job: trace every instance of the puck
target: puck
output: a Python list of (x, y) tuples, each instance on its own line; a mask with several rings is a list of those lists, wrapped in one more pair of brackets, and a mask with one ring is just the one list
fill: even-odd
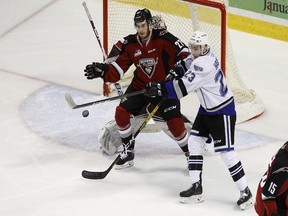
[(87, 117), (89, 115), (89, 111), (88, 110), (84, 110), (82, 113), (82, 114), (83, 117)]

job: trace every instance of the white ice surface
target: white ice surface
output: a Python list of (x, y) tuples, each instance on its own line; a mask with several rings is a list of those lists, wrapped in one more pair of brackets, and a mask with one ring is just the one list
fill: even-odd
[[(189, 186), (189, 180), (186, 168), (186, 161), (179, 149), (173, 141), (161, 133), (153, 134), (140, 134), (137, 140), (135, 166), (130, 169), (118, 171), (112, 170), (105, 179), (97, 181), (85, 180), (80, 175), (83, 169), (102, 171), (107, 168), (116, 156), (107, 157), (100, 152), (97, 134), (105, 121), (113, 118), (115, 103), (107, 103), (89, 108), (90, 114), (86, 119), (81, 116), (82, 110), (70, 110), (64, 99), (65, 92), (71, 92), (77, 102), (85, 102), (97, 99), (95, 93), (100, 94), (102, 85), (100, 81), (87, 81), (83, 75), (83, 69), (89, 62), (102, 60), (102, 55), (83, 8), (80, 1), (74, 0), (35, 0), (25, 1), (15, 0), (7, 1), (1, 0), (0, 5), (0, 70), (1, 112), (0, 135), (1, 139), (0, 164), (0, 215), (11, 216), (68, 216), (117, 215), (121, 216), (138, 215), (222, 215), (256, 215), (252, 207), (243, 212), (236, 207), (235, 203), (239, 195), (224, 164), (216, 153), (205, 156), (203, 177), (204, 195), (204, 203), (193, 205), (184, 205), (179, 203), (178, 193)], [(253, 88), (265, 103), (265, 111), (263, 115), (254, 120), (237, 125), (236, 142), (239, 157), (243, 164), (251, 190), (255, 194), (258, 183), (271, 157), (288, 138), (288, 118), (287, 57), (288, 43), (235, 31), (230, 31), (234, 52), (242, 77), (248, 87)], [(101, 22), (101, 0), (87, 1), (100, 35), (102, 35)], [(183, 100), (183, 112), (193, 119), (197, 109), (197, 101), (190, 102), (189, 97)]]

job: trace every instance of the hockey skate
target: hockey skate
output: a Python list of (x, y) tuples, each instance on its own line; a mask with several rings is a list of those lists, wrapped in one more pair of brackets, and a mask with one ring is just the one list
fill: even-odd
[(202, 193), (203, 191), (201, 183), (199, 181), (195, 183), (191, 185), (191, 187), (184, 191), (180, 192), (180, 203), (199, 203), (204, 201), (204, 199), (202, 197)]
[(245, 190), (240, 192), (240, 198), (238, 199), (237, 204), (240, 208), (242, 210), (244, 210), (252, 206), (253, 206), (252, 194), (249, 188), (247, 187), (246, 186)]
[(124, 144), (124, 148), (123, 150), (120, 154), (120, 158), (119, 159), (116, 163), (115, 165), (115, 169), (121, 169), (130, 167), (134, 165), (134, 149), (131, 149), (127, 148)]

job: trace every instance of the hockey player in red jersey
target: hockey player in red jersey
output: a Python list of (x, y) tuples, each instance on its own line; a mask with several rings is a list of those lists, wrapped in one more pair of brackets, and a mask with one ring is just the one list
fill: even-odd
[(257, 191), (256, 201), (254, 206), (256, 211), (259, 216), (288, 216), (288, 140), (278, 151), (272, 158), (267, 170), (259, 183)]
[[(117, 128), (116, 120), (114, 119), (106, 123), (102, 128), (100, 134), (99, 132), (98, 140), (100, 144), (103, 151), (104, 152), (109, 155), (112, 155), (119, 150), (118, 149), (122, 144), (121, 138)], [(155, 123), (156, 124), (149, 124), (145, 126), (141, 132), (147, 131), (150, 132), (156, 132), (161, 130), (174, 140), (174, 137), (169, 130), (168, 126), (159, 112), (158, 110), (152, 117)], [(136, 116), (134, 115), (130, 122), (134, 133), (136, 131), (151, 112), (155, 106), (149, 103), (146, 107), (143, 107), (142, 111)], [(122, 50), (123, 46), (123, 39), (114, 44), (108, 56), (105, 60), (105, 63), (110, 64), (115, 61), (119, 56)], [(166, 24), (163, 18), (159, 15), (154, 15), (151, 19), (151, 24), (153, 29), (163, 30), (167, 30)], [(189, 134), (193, 124), (186, 116), (182, 115), (184, 120), (185, 126)], [(105, 95), (110, 93), (110, 87), (112, 83), (103, 83), (109, 90), (109, 91), (103, 92)], [(132, 75), (137, 72), (136, 68)], [(123, 78), (126, 80), (125, 75)], [(116, 86), (115, 89), (118, 91)], [(131, 81), (130, 79), (127, 81)]]
[[(170, 33), (165, 29), (152, 29), (151, 24), (151, 14), (148, 8), (136, 11), (134, 18), (134, 23), (137, 33), (124, 37), (122, 41), (116, 44), (119, 46), (120, 54), (116, 61), (109, 64), (98, 63), (94, 63), (87, 65), (84, 71), (87, 79), (101, 78), (106, 82), (116, 82), (121, 79), (130, 66), (134, 64), (136, 68), (131, 84), (127, 88), (126, 93), (137, 91), (143, 89), (150, 82), (163, 81), (168, 74), (170, 68), (178, 61), (188, 56), (188, 48), (182, 41)], [(160, 102), (160, 98), (150, 98), (143, 95), (139, 95), (130, 97), (123, 101), (116, 107), (115, 118), (122, 141), (123, 145), (123, 150), (120, 155), (120, 160), (116, 163), (115, 167), (119, 169), (127, 167), (133, 166), (134, 154), (134, 147), (135, 143), (132, 132), (130, 121), (130, 115), (137, 115), (141, 110), (145, 106), (149, 103), (156, 105)], [(159, 111), (166, 122), (170, 131), (181, 148), (186, 155), (188, 151), (188, 134), (184, 124), (180, 110), (180, 101), (176, 99), (167, 99), (161, 106)]]
[(188, 142), (189, 152), (188, 166), (191, 185), (187, 190), (180, 192), (180, 203), (197, 203), (203, 201), (202, 195), (203, 191), (202, 186), (202, 175), (205, 147), (206, 143), (213, 142), (215, 152), (219, 152), (220, 156), (226, 165), (235, 184), (241, 195), (236, 203), (241, 209), (245, 209), (253, 205), (252, 194), (248, 186), (244, 170), (242, 164), (234, 150), (234, 136), (236, 117), (236, 113), (233, 94), (226, 84), (225, 77), (221, 69), (220, 63), (217, 58), (210, 49), (208, 36), (205, 32), (195, 31), (192, 35), (188, 44), (192, 54), (186, 58), (173, 68), (170, 72), (174, 76), (173, 80), (167, 82), (149, 83), (146, 94), (155, 97), (159, 96), (167, 98), (175, 98), (179, 99), (191, 92), (196, 92), (200, 103), (200, 106), (191, 131)]

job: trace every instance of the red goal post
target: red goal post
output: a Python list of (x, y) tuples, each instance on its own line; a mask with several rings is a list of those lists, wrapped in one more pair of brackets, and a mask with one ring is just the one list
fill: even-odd
[[(226, 62), (226, 16), (227, 16), (226, 12), (226, 8), (225, 4), (218, 2), (203, 0), (182, 0), (184, 1), (201, 5), (219, 9), (221, 12), (221, 64), (223, 72), (225, 73), (226, 67), (225, 68)], [(109, 11), (108, 4), (109, 0), (103, 0), (103, 32), (104, 36), (103, 41), (105, 50), (108, 50), (108, 40), (109, 36), (108, 21), (108, 15)]]
[[(253, 90), (247, 88), (238, 70), (230, 42), (227, 21), (227, 14), (226, 9), (229, 5), (229, 0), (181, 0), (148, 0), (144, 1), (140, 0), (103, 0), (103, 40), (105, 50), (109, 52), (113, 45), (120, 39), (129, 34), (134, 34), (136, 31), (133, 25), (133, 17), (137, 9), (147, 8), (151, 11), (152, 15), (160, 15), (164, 20), (170, 32), (179, 38), (185, 43), (187, 43), (193, 31), (200, 30), (208, 33), (210, 41), (210, 46), (213, 51), (219, 58), (221, 62), (221, 67), (226, 76), (227, 82), (234, 94), (235, 98), (237, 113), (238, 113), (237, 122), (242, 122), (258, 116), (262, 114), (264, 110), (263, 102)], [(129, 74), (132, 76), (132, 68), (130, 73), (127, 73), (128, 77), (123, 85), (130, 81)]]
[(200, 0), (184, 0), (184, 1), (192, 3), (201, 5), (218, 9), (221, 11), (221, 51), (221, 64), (222, 70), (224, 73), (225, 75), (226, 69), (226, 25), (227, 17), (226, 8), (225, 4), (219, 2)]

